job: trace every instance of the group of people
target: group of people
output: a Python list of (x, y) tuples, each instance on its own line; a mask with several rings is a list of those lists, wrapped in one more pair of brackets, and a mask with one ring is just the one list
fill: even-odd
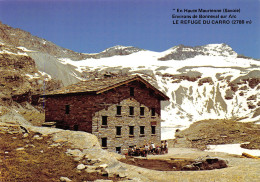
[(168, 153), (168, 143), (166, 139), (165, 141), (161, 141), (161, 146), (157, 146), (152, 142), (149, 144), (147, 143), (141, 147), (137, 147), (136, 145), (132, 147), (129, 147), (128, 152), (128, 156), (140, 156), (145, 157), (150, 154), (157, 155)]

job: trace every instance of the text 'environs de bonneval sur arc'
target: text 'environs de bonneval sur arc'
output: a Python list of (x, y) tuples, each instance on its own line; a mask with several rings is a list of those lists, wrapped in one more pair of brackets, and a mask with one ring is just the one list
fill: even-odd
[(196, 9), (186, 9), (177, 8), (173, 9), (174, 13), (172, 14), (173, 24), (252, 24), (252, 20), (250, 19), (239, 18), (239, 14), (241, 13), (241, 9), (240, 8), (232, 9), (226, 9), (228, 8), (220, 9), (200, 9), (202, 8)]

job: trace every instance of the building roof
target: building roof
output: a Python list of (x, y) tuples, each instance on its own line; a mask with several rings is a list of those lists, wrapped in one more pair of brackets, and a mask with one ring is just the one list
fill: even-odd
[(71, 94), (86, 93), (99, 94), (101, 93), (120, 86), (128, 83), (134, 81), (139, 81), (145, 84), (147, 88), (154, 90), (156, 94), (162, 97), (162, 100), (169, 100), (169, 98), (163, 93), (157, 89), (148, 82), (138, 75), (129, 75), (131, 76), (111, 77), (110, 77), (102, 79), (95, 79), (86, 81), (82, 81), (75, 84), (70, 85), (57, 90), (52, 91), (42, 96), (47, 96), (62, 95)]

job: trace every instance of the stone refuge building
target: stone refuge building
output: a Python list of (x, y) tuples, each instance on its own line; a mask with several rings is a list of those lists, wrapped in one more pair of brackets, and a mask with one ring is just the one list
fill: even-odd
[(160, 114), (161, 110), (160, 101), (169, 100), (167, 96), (153, 86), (140, 76), (136, 75), (130, 75), (132, 76), (112, 77), (101, 79), (96, 79), (88, 81), (83, 81), (63, 88), (42, 96), (45, 101), (45, 122), (55, 122), (57, 128), (85, 131), (93, 134), (97, 136), (102, 147), (111, 151), (121, 152), (121, 150), (124, 150), (133, 145), (142, 146), (146, 143), (151, 142), (155, 142), (156, 145), (159, 145), (161, 140), (161, 123)]

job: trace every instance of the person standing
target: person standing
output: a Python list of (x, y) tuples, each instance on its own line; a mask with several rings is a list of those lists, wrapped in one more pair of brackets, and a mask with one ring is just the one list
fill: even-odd
[(149, 147), (148, 142), (147, 145), (146, 143), (144, 147), (145, 153), (146, 157), (147, 156), (149, 151)]
[(165, 146), (165, 145), (164, 141), (161, 141), (161, 154), (164, 154), (166, 149)]
[(156, 153), (155, 152), (155, 148), (156, 148), (154, 143), (152, 141), (151, 146), (152, 150), (152, 154)]
[(168, 143), (166, 139), (165, 142), (165, 152), (168, 153)]

